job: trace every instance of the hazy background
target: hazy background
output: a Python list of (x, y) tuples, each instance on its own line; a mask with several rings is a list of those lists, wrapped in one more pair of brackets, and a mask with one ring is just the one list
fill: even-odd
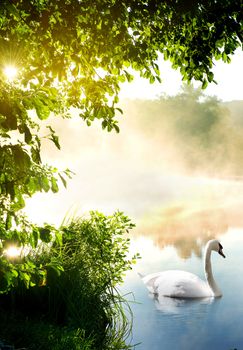
[(161, 247), (169, 243), (173, 235), (173, 243), (185, 231), (185, 241), (189, 232), (195, 233), (195, 241), (200, 230), (203, 241), (208, 239), (215, 226), (219, 232), (225, 230), (231, 221), (237, 222), (241, 221), (241, 203), (243, 203), (243, 186), (240, 179), (243, 174), (243, 101), (221, 102), (214, 97), (205, 97), (200, 90), (185, 86), (178, 95), (172, 97), (164, 96), (151, 100), (124, 100), (120, 102), (125, 114), (119, 117), (120, 134), (104, 132), (98, 121), (89, 128), (77, 115), (70, 119), (64, 120), (57, 117), (48, 121), (60, 136), (61, 151), (56, 150), (50, 142), (44, 140), (43, 149), (44, 161), (63, 169), (67, 167), (76, 173), (69, 182), (66, 190), (62, 188), (58, 194), (38, 194), (28, 201), (26, 211), (36, 223), (48, 222), (59, 225), (66, 215), (81, 215), (91, 209), (97, 209), (109, 214), (118, 209), (123, 211), (137, 223), (137, 228), (133, 234), (149, 232)]

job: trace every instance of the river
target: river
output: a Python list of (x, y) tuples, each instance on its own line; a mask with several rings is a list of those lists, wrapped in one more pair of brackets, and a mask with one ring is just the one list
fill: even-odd
[[(137, 344), (134, 349), (141, 350), (158, 350), (165, 349), (190, 350), (194, 349), (201, 350), (243, 349), (243, 334), (242, 330), (243, 308), (243, 221), (241, 196), (242, 188), (242, 183), (225, 181), (203, 182), (200, 187), (196, 181), (192, 186), (197, 189), (197, 195), (192, 196), (188, 193), (188, 200), (183, 202), (177, 201), (168, 206), (164, 204), (139, 221), (137, 227), (132, 235), (131, 248), (131, 253), (139, 252), (141, 256), (134, 268), (126, 277), (124, 285), (121, 289), (124, 294), (132, 292), (126, 296), (131, 301), (130, 305), (133, 315), (133, 328), (131, 344)], [(194, 273), (204, 280), (203, 257), (205, 243), (212, 238), (219, 239), (224, 248), (226, 260), (216, 253), (212, 253), (212, 264), (214, 276), (223, 294), (221, 298), (211, 299), (187, 300), (167, 298), (154, 298), (148, 291), (137, 273), (147, 274), (164, 270), (177, 269), (188, 271)], [(185, 198), (185, 190), (182, 198)]]

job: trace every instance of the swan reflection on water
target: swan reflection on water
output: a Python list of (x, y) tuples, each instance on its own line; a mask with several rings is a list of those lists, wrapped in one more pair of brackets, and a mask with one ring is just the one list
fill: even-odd
[(153, 299), (157, 310), (167, 315), (178, 315), (181, 313), (185, 314), (186, 309), (189, 308), (188, 312), (189, 311), (192, 311), (192, 307), (202, 305), (208, 305), (212, 304), (217, 301), (214, 297), (200, 298), (185, 299), (179, 298), (174, 298), (156, 295), (152, 294), (154, 293), (149, 293), (149, 298)]

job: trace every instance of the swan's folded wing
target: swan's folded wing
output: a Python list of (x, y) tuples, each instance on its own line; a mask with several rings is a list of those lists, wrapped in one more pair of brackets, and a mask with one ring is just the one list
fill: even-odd
[(156, 281), (161, 274), (161, 272), (157, 273), (155, 273), (147, 275), (142, 278), (143, 283), (145, 284), (150, 293), (156, 294), (157, 293), (156, 288)]
[(154, 289), (156, 294), (170, 297), (185, 298), (197, 298), (211, 296), (211, 291), (206, 282), (202, 280), (194, 274), (188, 272), (176, 270), (167, 271), (163, 272), (155, 279), (154, 284)]

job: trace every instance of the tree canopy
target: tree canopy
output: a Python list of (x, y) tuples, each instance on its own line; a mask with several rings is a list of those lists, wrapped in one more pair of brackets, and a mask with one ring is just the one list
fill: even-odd
[[(171, 61), (174, 68), (179, 68), (183, 79), (189, 81), (196, 79), (202, 82), (203, 87), (213, 80), (213, 59), (221, 59), (226, 62), (230, 62), (230, 56), (242, 43), (242, 34), (243, 12), (241, 0), (202, 0), (192, 1), (186, 0), (146, 1), (124, 0), (98, 0), (94, 2), (87, 0), (30, 0), (3, 0), (0, 6), (0, 90), (1, 175), (0, 180), (1, 193), (10, 197), (16, 208), (24, 206), (22, 192), (30, 196), (36, 191), (59, 190), (52, 169), (43, 166), (41, 160), (41, 139), (39, 129), (39, 122), (48, 118), (50, 114), (68, 116), (71, 107), (78, 109), (80, 116), (90, 125), (95, 118), (101, 119), (103, 129), (120, 131), (115, 118), (117, 112), (123, 112), (118, 108), (120, 83), (132, 80), (131, 68), (138, 71), (152, 83), (156, 80), (160, 81), (160, 74), (157, 62), (159, 53)], [(51, 126), (43, 137), (48, 138), (60, 149), (58, 138)], [(17, 78), (7, 78), (5, 68), (10, 65), (17, 68)], [(60, 178), (65, 185), (65, 178), (60, 174)], [(13, 132), (16, 136), (13, 142)]]
[(1, 66), (11, 63), (19, 67), (18, 83), (26, 92), (24, 109), (35, 109), (40, 119), (46, 119), (50, 112), (59, 113), (65, 112), (71, 106), (79, 108), (81, 116), (89, 123), (95, 118), (101, 118), (103, 128), (118, 128), (114, 119), (116, 102), (118, 103), (119, 83), (133, 79), (128, 67), (139, 71), (142, 77), (148, 78), (152, 82), (160, 80), (157, 62), (159, 52), (167, 59), (171, 60), (173, 68), (179, 68), (183, 79), (189, 81), (194, 79), (202, 81), (204, 87), (213, 80), (213, 58), (229, 62), (230, 56), (242, 43), (243, 6), (241, 0), (201, 0), (193, 1), (187, 0), (145, 1), (125, 0), (99, 0), (95, 1), (83, 0), (34, 0), (30, 1), (18, 0), (4, 0), (1, 6), (0, 32)]

